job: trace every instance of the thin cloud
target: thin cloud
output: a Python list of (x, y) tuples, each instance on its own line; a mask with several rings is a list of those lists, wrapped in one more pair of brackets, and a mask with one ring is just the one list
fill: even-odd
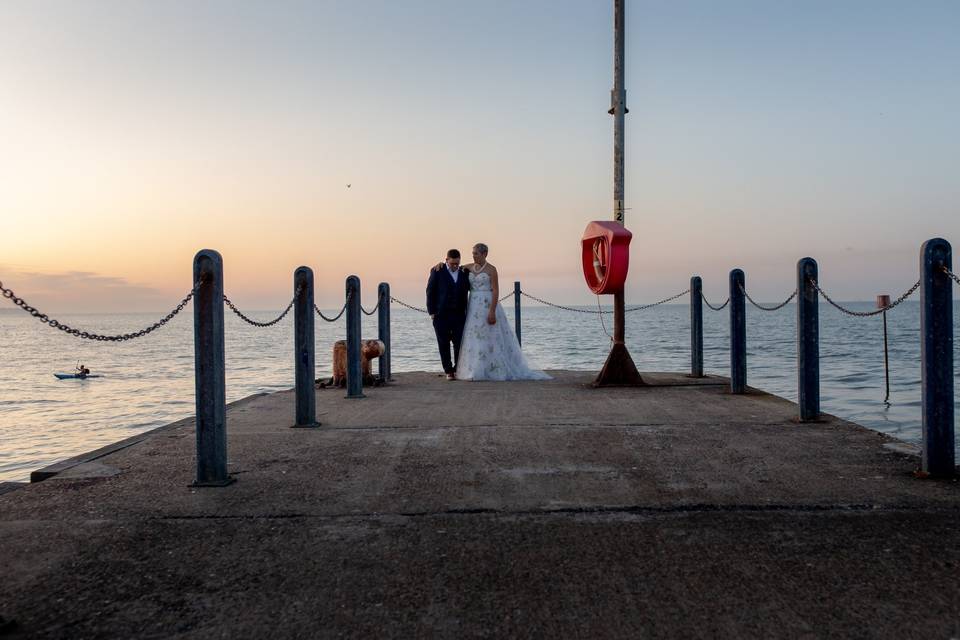
[(5, 286), (32, 305), (45, 311), (133, 311), (158, 309), (163, 306), (168, 295), (156, 287), (130, 281), (123, 277), (108, 275), (87, 271), (71, 271), (47, 273), (25, 270), (9, 269), (10, 265), (0, 265), (0, 278)]

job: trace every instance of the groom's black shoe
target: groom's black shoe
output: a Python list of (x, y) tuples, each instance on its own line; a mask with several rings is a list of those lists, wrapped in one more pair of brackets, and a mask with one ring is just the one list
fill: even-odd
[(447, 380), (453, 381), (457, 380), (455, 373), (450, 372), (452, 373), (447, 373), (446, 376)]

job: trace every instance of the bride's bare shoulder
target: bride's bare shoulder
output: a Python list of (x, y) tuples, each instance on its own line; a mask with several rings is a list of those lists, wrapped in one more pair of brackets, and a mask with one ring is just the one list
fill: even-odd
[(489, 270), (492, 274), (497, 272), (497, 268), (491, 263), (487, 262), (486, 265)]

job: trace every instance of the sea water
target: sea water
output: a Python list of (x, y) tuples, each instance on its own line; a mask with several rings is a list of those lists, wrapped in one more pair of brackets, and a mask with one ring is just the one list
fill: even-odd
[[(167, 325), (145, 337), (121, 343), (93, 342), (66, 335), (13, 308), (0, 312), (0, 480), (26, 481), (31, 470), (191, 415), (194, 410), (192, 308), (188, 308)], [(921, 439), (919, 303), (910, 300), (888, 313), (890, 376), (890, 403), (885, 405), (882, 317), (851, 318), (821, 303), (821, 410), (914, 443)], [(523, 306), (522, 347), (535, 367), (597, 372), (609, 349), (612, 318), (605, 315), (605, 327), (596, 314), (570, 312), (541, 306)], [(226, 310), (226, 390), (228, 402), (256, 393), (290, 389), (294, 384), (292, 314), (271, 328), (258, 328), (245, 324)], [(791, 304), (774, 313), (747, 306), (748, 385), (796, 401), (796, 306)], [(640, 371), (690, 371), (689, 305), (667, 304), (627, 315), (627, 345)], [(396, 378), (406, 371), (440, 371), (436, 342), (428, 316), (394, 306), (392, 313), (393, 373)], [(704, 308), (704, 363), (706, 372), (725, 375), (729, 372), (729, 314)], [(89, 331), (110, 334), (134, 331), (153, 323), (160, 314), (65, 314), (57, 319)], [(333, 341), (344, 338), (344, 319), (332, 324), (316, 319), (317, 377), (330, 376)], [(72, 371), (78, 359), (103, 378), (83, 380), (57, 380), (52, 373)], [(364, 337), (376, 337), (376, 317), (362, 316)], [(277, 315), (276, 310), (248, 313), (261, 321)], [(871, 310), (873, 303), (848, 303), (855, 310)], [(513, 303), (507, 302), (504, 309), (513, 322)]]

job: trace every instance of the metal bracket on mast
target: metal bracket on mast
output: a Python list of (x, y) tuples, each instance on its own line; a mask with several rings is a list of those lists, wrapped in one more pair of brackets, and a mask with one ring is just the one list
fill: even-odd
[[(611, 115), (615, 115), (616, 111), (617, 99), (616, 89), (611, 89), (611, 106), (607, 113)], [(622, 101), (624, 112), (624, 114), (628, 114), (629, 110), (626, 106), (626, 93), (627, 92), (623, 91), (623, 97)]]
[(624, 343), (615, 341), (603, 367), (591, 386), (598, 387), (625, 387), (646, 386), (635, 365)]

